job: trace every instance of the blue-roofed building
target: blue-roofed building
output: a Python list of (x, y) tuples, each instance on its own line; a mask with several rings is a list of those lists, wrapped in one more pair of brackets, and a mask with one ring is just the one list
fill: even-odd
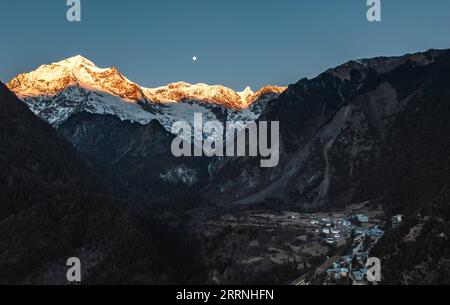
[(327, 269), (327, 274), (330, 276), (334, 276), (334, 279), (339, 280), (337, 279), (341, 279), (343, 277), (347, 277), (349, 273), (349, 269), (347, 268), (342, 268), (340, 267), (336, 264), (335, 263), (333, 268), (331, 268)]
[(356, 270), (352, 272), (352, 277), (353, 275), (354, 280), (359, 281), (363, 281), (367, 272), (367, 270), (366, 268), (362, 268), (357, 270)]
[(368, 235), (374, 237), (381, 237), (384, 233), (385, 232), (377, 227), (373, 228), (372, 228), (368, 231)]
[(357, 227), (355, 230), (355, 233), (359, 235), (367, 235), (367, 234), (369, 230), (366, 228), (361, 227)]
[(349, 269), (347, 268), (340, 268), (340, 275), (343, 277), (347, 277), (349, 273)]
[(343, 258), (346, 264), (347, 263), (351, 263), (353, 260), (353, 255), (346, 255), (348, 256), (344, 256)]
[(343, 226), (347, 227), (351, 227), (352, 225), (352, 223), (350, 221), (346, 220), (345, 219), (342, 223)]
[(353, 255), (355, 255), (359, 254), (363, 252), (363, 245), (364, 244), (360, 243), (355, 247), (354, 247), (352, 251)]
[(361, 214), (357, 214), (359, 215), (356, 215), (357, 220), (361, 222), (364, 222), (365, 223), (369, 221), (369, 220), (368, 216)]

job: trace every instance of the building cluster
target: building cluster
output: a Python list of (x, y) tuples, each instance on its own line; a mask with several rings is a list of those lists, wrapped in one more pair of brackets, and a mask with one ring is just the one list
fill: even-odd
[(310, 222), (311, 224), (320, 228), (315, 230), (320, 233), (324, 236), (323, 239), (324, 242), (330, 245), (334, 245), (340, 240), (348, 237), (350, 233), (349, 229), (351, 225), (351, 222), (340, 218), (336, 219), (327, 218), (317, 219), (312, 218)]
[(331, 245), (335, 245), (338, 241), (344, 238), (349, 238), (353, 234), (362, 235), (375, 236), (379, 237), (382, 232), (378, 226), (372, 227), (369, 223), (369, 217), (363, 214), (358, 214), (353, 216), (344, 218), (326, 218), (316, 219), (312, 216), (310, 222), (311, 225), (321, 227), (315, 231), (321, 233), (322, 233), (324, 242)]
[[(370, 251), (379, 239), (384, 233), (379, 224), (371, 223), (368, 216), (362, 214), (358, 214), (345, 219), (338, 219), (334, 221), (327, 219), (322, 219), (322, 233), (326, 234), (324, 241), (330, 244), (332, 240), (336, 241), (336, 237), (344, 236), (351, 242), (351, 246), (345, 255), (339, 257), (327, 271), (328, 281), (332, 282), (334, 281), (349, 280), (355, 283), (361, 283), (365, 281), (367, 272), (366, 264)], [(401, 217), (396, 219), (401, 222)]]

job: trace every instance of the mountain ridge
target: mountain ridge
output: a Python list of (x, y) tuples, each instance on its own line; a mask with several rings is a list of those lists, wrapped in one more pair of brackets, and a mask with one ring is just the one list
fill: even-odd
[[(168, 132), (172, 134), (172, 125), (177, 121), (188, 121), (193, 127), (194, 113), (202, 113), (205, 121), (218, 121), (224, 125), (226, 121), (241, 122), (238, 128), (243, 128), (248, 123), (256, 120), (268, 101), (275, 98), (284, 91), (286, 87), (266, 86), (254, 93), (248, 86), (243, 92), (236, 92), (229, 88), (219, 85), (210, 86), (205, 84), (198, 84), (194, 85), (184, 82), (173, 83), (163, 87), (153, 88), (144, 88), (129, 80), (117, 71), (115, 67), (102, 69), (97, 67), (93, 62), (81, 56), (76, 56), (48, 65), (42, 65), (30, 73), (20, 74), (11, 80), (7, 85), (21, 100), (27, 104), (31, 111), (39, 117), (57, 128), (73, 116), (81, 112), (104, 115), (112, 115), (117, 117), (122, 121), (147, 125), (153, 120), (158, 121)], [(190, 143), (194, 138), (186, 138)], [(205, 134), (201, 140), (209, 136)]]
[(176, 103), (192, 100), (219, 105), (232, 109), (241, 110), (247, 108), (262, 95), (270, 91), (279, 94), (284, 91), (285, 87), (267, 85), (254, 92), (248, 86), (241, 93), (221, 85), (209, 85), (202, 83), (192, 84), (182, 81), (171, 83), (165, 86), (153, 88), (147, 88), (129, 80), (113, 66), (108, 68), (99, 68), (91, 60), (79, 55), (56, 62), (40, 66), (34, 71), (17, 75), (7, 83), (8, 88), (20, 97), (51, 96), (59, 93), (70, 86), (79, 86), (85, 89), (103, 92), (118, 96), (132, 102), (144, 101), (157, 104)]

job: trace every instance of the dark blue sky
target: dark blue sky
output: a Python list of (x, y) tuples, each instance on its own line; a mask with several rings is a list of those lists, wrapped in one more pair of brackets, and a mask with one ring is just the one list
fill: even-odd
[[(0, 24), (2, 32), (0, 47), (0, 80), (7, 81), (17, 73), (28, 72), (41, 64), (53, 62), (79, 53), (102, 67), (114, 65), (131, 80), (148, 87), (153, 87), (181, 80), (191, 82), (220, 83), (241, 91), (248, 84), (255, 89), (265, 84), (283, 85), (295, 82), (303, 77), (312, 77), (328, 68), (350, 59), (383, 55), (397, 55), (434, 48), (450, 48), (450, 0), (382, 0), (382, 23), (369, 23), (366, 18), (366, 0), (172, 0), (109, 0), (82, 0), (82, 23), (69, 23), (66, 19), (66, 0), (0, 0)], [(192, 56), (198, 56), (198, 61), (192, 62)]]

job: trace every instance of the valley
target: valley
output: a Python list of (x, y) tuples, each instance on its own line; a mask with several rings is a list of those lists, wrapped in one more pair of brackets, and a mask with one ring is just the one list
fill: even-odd
[[(381, 205), (368, 202), (347, 206), (341, 210), (312, 213), (260, 207), (231, 207), (224, 209), (211, 207), (199, 209), (195, 208), (180, 214), (171, 211), (162, 215), (162, 219), (176, 228), (181, 226), (198, 240), (201, 247), (201, 255), (208, 271), (208, 283), (225, 285), (234, 283), (267, 285), (272, 284), (284, 285), (298, 282), (299, 277), (304, 282), (318, 284), (326, 283), (328, 268), (339, 258), (338, 254), (351, 250), (354, 238), (363, 231), (384, 225), (385, 216)], [(367, 222), (361, 223), (356, 218), (362, 215), (367, 218)], [(183, 219), (179, 222), (173, 222), (173, 219)]]

